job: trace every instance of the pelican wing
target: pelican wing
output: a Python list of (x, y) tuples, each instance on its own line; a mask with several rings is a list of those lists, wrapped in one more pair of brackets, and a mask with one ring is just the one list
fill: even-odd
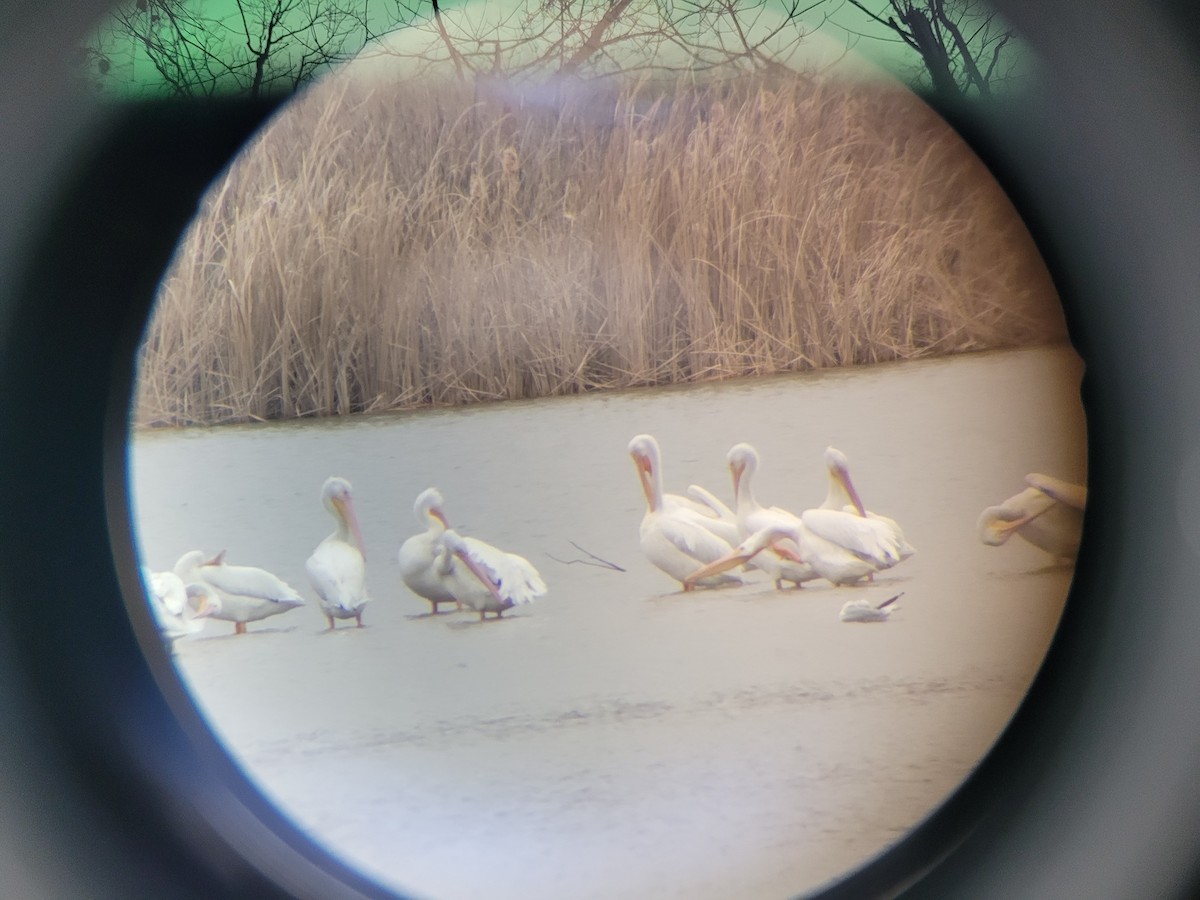
[(774, 528), (787, 530), (794, 539), (799, 536), (802, 526), (801, 519), (787, 510), (777, 507), (757, 507), (739, 519), (742, 537), (738, 540), (749, 539), (758, 533)]
[(816, 508), (805, 511), (800, 518), (803, 524), (814, 534), (881, 568), (888, 568), (896, 564), (903, 556), (902, 547), (891, 530), (881, 522), (836, 510)]
[(219, 564), (202, 566), (199, 571), (204, 580), (217, 589), (231, 595), (274, 601), (289, 601), (295, 603), (304, 603), (303, 598), (292, 588), (273, 574), (260, 568)]
[(660, 536), (676, 549), (686, 555), (701, 562), (712, 562), (730, 553), (734, 545), (717, 535), (697, 516), (685, 515), (681, 512), (671, 516), (661, 518), (657, 530)]
[(702, 487), (694, 484), (688, 487), (689, 498), (702, 504), (698, 509), (694, 505), (682, 508), (691, 510), (695, 521), (707, 530), (732, 546), (737, 545), (743, 537), (739, 532), (736, 514), (716, 496)]
[(326, 604), (339, 607), (348, 611), (355, 611), (367, 602), (365, 582), (365, 568), (362, 557), (354, 548), (341, 542), (331, 542), (320, 545), (306, 562), (306, 570), (314, 589)]
[(702, 486), (693, 484), (688, 487), (688, 496), (699, 503), (719, 519), (736, 521), (736, 516), (732, 510), (718, 498)]
[(475, 538), (468, 537), (463, 539), (471, 559), (485, 570), (498, 586), (500, 595), (514, 604), (527, 604), (544, 595), (547, 590), (546, 584), (534, 566), (526, 559), (516, 554), (506, 552)]
[[(916, 554), (915, 548), (909, 544), (899, 523), (889, 517), (868, 511), (867, 517), (884, 525), (891, 533), (899, 550), (901, 559), (906, 559)], [(857, 509), (852, 505), (847, 505), (842, 510), (848, 514), (857, 515)]]
[(1059, 502), (1081, 511), (1085, 509), (1087, 491), (1085, 487), (1071, 483), (1049, 476), (1037, 473), (1032, 473), (1026, 476), (1025, 480), (1028, 485)]
[(143, 567), (143, 577), (152, 600), (166, 612), (173, 616), (183, 616), (187, 596), (185, 584), (179, 576), (172, 572), (153, 572)]
[(399, 551), (399, 562), (402, 579), (411, 590), (424, 598), (440, 602), (454, 599), (445, 581), (453, 566), (453, 555), (445, 551), (436, 534), (422, 533), (406, 540)]

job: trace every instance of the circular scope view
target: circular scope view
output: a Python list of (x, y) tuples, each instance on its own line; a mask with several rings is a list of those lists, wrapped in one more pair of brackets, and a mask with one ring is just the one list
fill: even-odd
[[(778, 898), (815, 891), (886, 850), (943, 803), (986, 754), (1024, 697), (1059, 622), (1080, 540), (1087, 474), (1081, 371), (1052, 282), (1022, 222), (981, 161), (916, 94), (847, 51), (844, 31), (761, 4), (692, 4), (675, 19), (652, 3), (533, 3), (427, 11), (287, 104), (212, 187), (165, 277), (140, 353), (129, 446), (134, 522), (150, 601), (175, 667), (205, 720), (258, 788), (317, 842), (399, 894), (435, 898)], [(997, 93), (1010, 64), (987, 70)]]

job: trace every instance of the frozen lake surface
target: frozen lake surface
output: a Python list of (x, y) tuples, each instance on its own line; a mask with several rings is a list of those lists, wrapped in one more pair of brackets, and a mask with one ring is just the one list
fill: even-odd
[[(397, 892), (429, 898), (780, 898), (812, 890), (881, 852), (940, 804), (976, 765), (1020, 703), (1057, 626), (1072, 573), (1017, 539), (998, 549), (981, 545), (974, 528), (980, 510), (1018, 492), (1032, 470), (1083, 483), (1086, 473), (1084, 418), (1078, 397), (1082, 366), (1069, 348), (1049, 348), (700, 386), (351, 419), (137, 434), (131, 442), (131, 487), (143, 560), (166, 570), (187, 549), (227, 550), (229, 562), (268, 567), (306, 595), (309, 606), (256, 624), (235, 638), (231, 622), (208, 622), (204, 634), (177, 644), (177, 667), (211, 726), (259, 788), (321, 844)], [(731, 500), (725, 453), (739, 440), (755, 443), (763, 459), (755, 487), (759, 500), (798, 511), (822, 503), (827, 485), (821, 453), (829, 443), (844, 451), (866, 506), (899, 519), (918, 554), (865, 587), (836, 588), (816, 581), (798, 591), (777, 592), (764, 580), (727, 590), (686, 594), (640, 556), (637, 534), (645, 503), (625, 445), (638, 432), (654, 433), (662, 447), (666, 490), (680, 493), (694, 481)], [(486, 624), (465, 613), (434, 616), (401, 583), (395, 555), (402, 540), (419, 530), (410, 509), (419, 490), (440, 487), (455, 528), (530, 558), (550, 585), (548, 597)], [(351, 479), (367, 548), (371, 602), (361, 628), (326, 628), (303, 570), (306, 557), (333, 526), (317, 500), (321, 483), (331, 473)], [(903, 589), (902, 608), (882, 625), (843, 624), (838, 610), (852, 596), (880, 601)], [(572, 543), (627, 569), (621, 572), (585, 565)]]

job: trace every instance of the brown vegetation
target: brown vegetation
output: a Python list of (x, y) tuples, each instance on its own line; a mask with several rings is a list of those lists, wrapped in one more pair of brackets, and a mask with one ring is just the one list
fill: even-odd
[(770, 82), (745, 78), (703, 85), (649, 83), (528, 89), (424, 83), (369, 86), (335, 78), (304, 95), (253, 143), (212, 191), (165, 278), (143, 350), (135, 418), (142, 424), (221, 422), (466, 403), (839, 366), (1063, 339), (1062, 317), (1049, 278), (1024, 227), (981, 163), (942, 121), (902, 89), (797, 78)]

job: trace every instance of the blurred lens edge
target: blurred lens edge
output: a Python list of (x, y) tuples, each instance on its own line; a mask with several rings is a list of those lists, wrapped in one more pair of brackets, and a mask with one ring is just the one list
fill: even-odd
[(313, 845), (253, 789), (195, 716), (176, 719), (166, 701), (179, 711), (191, 705), (181, 684), (168, 677), (156, 681), (134, 635), (140, 630), (160, 675), (169, 666), (147, 614), (126, 616), (120, 588), (139, 590), (129, 525), (124, 458), (133, 355), (157, 283), (203, 189), (272, 110), (271, 104), (146, 104), (101, 114), (70, 83), (70, 54), (105, 3), (0, 4), (0, 157), (0, 358), (0, 470), (6, 502), (0, 530), (0, 752), (3, 762), (0, 861), (7, 896), (310, 897), (386, 896), (384, 892)]
[[(1185, 512), (1195, 507), (1178, 477), (1195, 455), (1190, 412), (1200, 407), (1191, 343), (1200, 332), (1199, 290), (1200, 182), (1194, 30), (1150, 3), (999, 3), (1037, 48), (1050, 75), (1044, 103), (981, 122), (947, 111), (1001, 178), (1032, 227), (1058, 279), (1076, 345), (1085, 359), (1092, 492), (1084, 548), (1064, 625), (1028, 699), (999, 743), (962, 790), (894, 850), (831, 889), (832, 896), (886, 895), (906, 888), (915, 896), (1194, 896), (1200, 801), (1193, 749), (1200, 744), (1200, 707), (1190, 695), (1200, 664), (1188, 563), (1195, 560)], [(0, 757), (4, 762), (0, 863), (13, 896), (329, 896), (379, 893), (371, 884), (319, 852), (255, 794), (204, 734), (183, 732), (160, 695), (124, 615), (107, 528), (127, 528), (123, 474), (125, 419), (133, 342), (177, 232), (205, 183), (268, 109), (230, 106), (203, 114), (142, 110), (147, 119), (114, 124), (72, 101), (65, 62), (78, 34), (106, 3), (0, 3), (0, 208), (8, 211), (0, 227), (0, 475), (8, 489), (0, 533)], [(112, 177), (81, 180), (98, 166)], [(118, 556), (132, 548), (114, 531)]]

